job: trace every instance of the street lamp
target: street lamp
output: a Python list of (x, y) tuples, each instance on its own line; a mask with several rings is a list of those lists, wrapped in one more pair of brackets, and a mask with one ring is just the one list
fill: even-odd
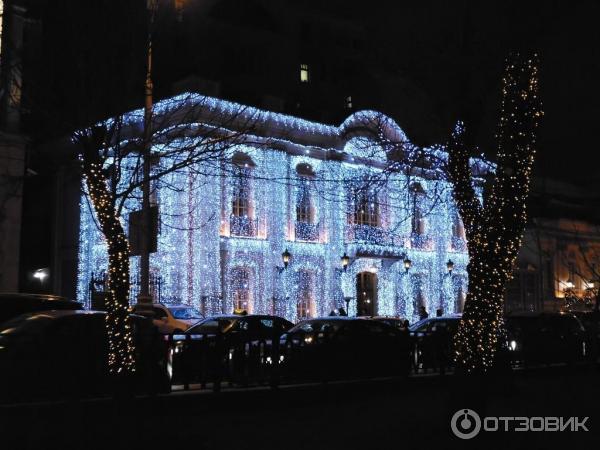
[(343, 271), (346, 272), (349, 264), (350, 260), (349, 256), (344, 252), (343, 256), (340, 258)]
[(405, 270), (405, 273), (409, 273), (408, 272), (412, 266), (412, 262), (405, 254), (403, 262)]
[(287, 248), (286, 248), (284, 252), (281, 254), (283, 263), (283, 267), (276, 266), (276, 270), (277, 269), (279, 274), (280, 274), (285, 270), (287, 269), (291, 256), (291, 255)]
[(48, 271), (45, 269), (37, 269), (33, 274), (33, 276), (34, 278), (39, 280), (40, 281), (40, 285), (42, 285), (44, 284), (44, 280), (48, 277)]

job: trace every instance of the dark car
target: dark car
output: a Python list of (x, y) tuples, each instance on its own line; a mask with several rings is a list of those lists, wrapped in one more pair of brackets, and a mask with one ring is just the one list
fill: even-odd
[(413, 363), (415, 370), (423, 369), (424, 370), (432, 369), (443, 370), (453, 365), (453, 340), (458, 328), (461, 317), (460, 315), (447, 316), (424, 319), (414, 324), (409, 327), (413, 348)]
[(575, 312), (573, 313), (581, 322), (585, 330), (587, 336), (587, 340), (590, 344), (589, 353), (590, 362), (597, 362), (600, 355), (600, 311), (590, 311), (588, 312)]
[(0, 324), (22, 314), (42, 311), (57, 310), (79, 310), (84, 309), (80, 303), (66, 299), (67, 298), (51, 295), (16, 293), (0, 293)]
[(404, 327), (405, 319), (404, 319), (400, 317), (378, 316), (374, 316), (369, 319), (385, 323), (396, 328), (400, 330), (404, 330)]
[(218, 376), (233, 382), (265, 378), (265, 364), (273, 364), (270, 356), (273, 340), (277, 340), (280, 336), (292, 327), (292, 323), (281, 317), (269, 315), (220, 315), (207, 318), (186, 330), (184, 334), (173, 336), (173, 377), (175, 382), (213, 379)]
[(506, 317), (507, 341), (512, 363), (525, 365), (540, 363), (573, 363), (587, 359), (589, 354), (590, 346), (586, 332), (580, 320), (572, 314), (568, 313), (513, 313)]
[(378, 321), (347, 317), (328, 317), (303, 321), (291, 329), (281, 337), (280, 342), (282, 376), (290, 380), (302, 379), (315, 380), (351, 378), (384, 375), (406, 375), (410, 367), (408, 336), (392, 326)]
[[(0, 326), (0, 401), (18, 401), (42, 398), (57, 398), (106, 395), (112, 392), (108, 370), (108, 343), (105, 325), (107, 315), (103, 312), (79, 311), (52, 311), (23, 315), (6, 322)], [(141, 316), (131, 315), (136, 355), (135, 387), (141, 392), (169, 391), (166, 355), (163, 341), (150, 320)]]

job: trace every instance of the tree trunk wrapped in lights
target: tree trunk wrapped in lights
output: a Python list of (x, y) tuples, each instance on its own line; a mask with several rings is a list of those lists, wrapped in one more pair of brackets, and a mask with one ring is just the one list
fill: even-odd
[(468, 268), (469, 286), (462, 319), (455, 338), (456, 358), (458, 366), (468, 372), (484, 372), (492, 367), (503, 331), (503, 313), (505, 286), (512, 276), (512, 268), (519, 249), (526, 222), (526, 203), (529, 192), (529, 181), (535, 153), (537, 125), (542, 114), (538, 91), (537, 57), (528, 58), (515, 54), (507, 62), (503, 82), (501, 114), (496, 138), (498, 145), (496, 174), (490, 192), (486, 194), (485, 204), (481, 204), (473, 188), (469, 153), (462, 139), (464, 130), (462, 124), (458, 124), (449, 142), (449, 174), (454, 187), (454, 195), (465, 226), (470, 260)]
[(101, 152), (105, 139), (105, 132), (102, 128), (98, 127), (90, 129), (88, 138), (79, 142), (86, 142), (82, 159), (83, 173), (88, 194), (95, 211), (102, 232), (106, 239), (108, 258), (108, 279), (106, 305), (106, 327), (108, 336), (109, 352), (108, 356), (109, 370), (112, 375), (127, 376), (135, 371), (135, 355), (132, 331), (129, 315), (129, 291), (130, 287), (129, 250), (127, 239), (115, 205), (115, 197), (111, 193), (108, 177), (102, 163)]

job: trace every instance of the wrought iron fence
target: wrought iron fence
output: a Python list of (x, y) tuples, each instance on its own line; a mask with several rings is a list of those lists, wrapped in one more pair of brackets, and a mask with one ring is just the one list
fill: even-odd
[(315, 224), (297, 221), (295, 223), (295, 236), (297, 241), (315, 242), (319, 241), (321, 228), (320, 223)]

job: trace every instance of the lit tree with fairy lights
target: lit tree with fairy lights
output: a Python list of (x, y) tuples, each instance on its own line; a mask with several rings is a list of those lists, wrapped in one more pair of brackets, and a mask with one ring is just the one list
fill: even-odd
[[(156, 108), (152, 117), (151, 152), (152, 169), (147, 177), (143, 176), (145, 137), (138, 127), (143, 111), (136, 111), (83, 128), (74, 133), (73, 142), (78, 147), (84, 182), (84, 189), (94, 214), (96, 225), (101, 232), (107, 251), (108, 268), (105, 305), (107, 312), (107, 327), (109, 346), (108, 362), (111, 375), (126, 376), (135, 371), (135, 354), (131, 327), (129, 322), (130, 290), (130, 263), (131, 249), (123, 216), (136, 210), (141, 203), (143, 183), (151, 183), (151, 196), (162, 190), (181, 192), (189, 189), (188, 180), (218, 166), (231, 149), (243, 144), (250, 144), (249, 132), (255, 119), (252, 114), (245, 114), (245, 107), (237, 105), (226, 112), (215, 113), (208, 103), (208, 99), (197, 94), (183, 94)], [(141, 238), (151, 240), (151, 232), (140, 230)], [(190, 214), (186, 209), (180, 215)]]
[(483, 205), (476, 195), (472, 180), (469, 152), (463, 141), (464, 126), (459, 122), (452, 135), (448, 147), (449, 156), (448, 171), (454, 187), (454, 196), (465, 227), (470, 261), (468, 266), (469, 286), (462, 319), (455, 339), (456, 359), (459, 366), (468, 372), (486, 372), (493, 366), (503, 331), (503, 310), (505, 286), (512, 276), (513, 264), (520, 246), (526, 222), (526, 203), (529, 193), (530, 176), (536, 149), (536, 133), (540, 118), (543, 114), (538, 93), (538, 69), (537, 55), (529, 58), (516, 54), (508, 58), (503, 81), (501, 113), (496, 137), (498, 146), (496, 173)]

